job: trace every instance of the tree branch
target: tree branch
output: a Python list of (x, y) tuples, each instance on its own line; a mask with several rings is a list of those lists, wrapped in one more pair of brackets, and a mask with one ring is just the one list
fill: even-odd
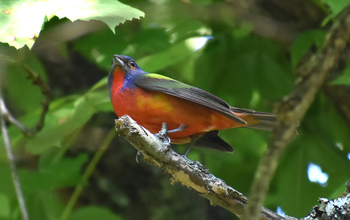
[[(142, 153), (147, 162), (159, 168), (165, 169), (165, 172), (171, 175), (173, 182), (179, 182), (183, 185), (191, 189), (210, 201), (211, 205), (220, 206), (235, 214), (239, 217), (243, 215), (245, 207), (247, 203), (247, 198), (241, 193), (229, 186), (222, 180), (211, 174), (203, 165), (198, 162), (190, 160), (184, 156), (178, 154), (171, 149), (166, 137), (163, 137), (160, 133), (157, 138), (147, 130), (139, 125), (128, 116), (123, 116), (115, 121), (117, 133), (123, 137), (133, 145), (136, 149)], [(267, 208), (262, 208), (261, 211), (260, 219), (265, 220), (279, 220), (284, 218)], [(285, 219), (293, 219), (295, 218), (288, 217)]]
[(350, 219), (350, 182), (349, 180), (346, 184), (347, 188), (346, 193), (345, 191), (344, 197), (331, 200), (329, 200), (325, 198), (319, 198), (319, 205), (314, 206), (312, 212), (306, 217), (301, 219), (304, 220), (327, 220), (331, 219), (344, 220)]
[(16, 165), (14, 161), (14, 157), (11, 146), (10, 140), (7, 129), (5, 119), (3, 116), (5, 115), (3, 111), (4, 110), (6, 110), (4, 103), (2, 99), (1, 92), (0, 95), (0, 116), (1, 132), (3, 137), (4, 143), (8, 158), (12, 176), (12, 178), (18, 201), (23, 220), (28, 220), (28, 212), (26, 207), (24, 198), (19, 179), (17, 172)]
[(297, 68), (297, 75), (302, 78), (289, 98), (281, 103), (278, 110), (278, 123), (272, 138), (269, 144), (269, 148), (261, 161), (256, 172), (254, 181), (251, 190), (251, 194), (250, 201), (246, 210), (246, 214), (245, 219), (250, 220), (258, 219), (261, 207), (265, 199), (266, 193), (268, 190), (270, 182), (274, 174), (281, 156), (286, 146), (295, 135), (295, 131), (299, 124), (299, 122), (303, 117), (310, 106), (319, 90), (323, 84), (328, 74), (337, 67), (342, 53), (350, 36), (350, 4), (342, 12), (330, 31), (327, 35), (325, 45), (321, 53), (313, 56), (302, 65)]
[(29, 78), (33, 81), (33, 84), (39, 86), (44, 96), (42, 103), (42, 108), (39, 120), (31, 130), (21, 123), (14, 117), (12, 115), (7, 108), (3, 99), (0, 92), (0, 120), (2, 137), (4, 141), (6, 151), (10, 166), (13, 181), (17, 197), (22, 215), (22, 219), (25, 220), (29, 219), (27, 210), (17, 171), (16, 165), (15, 163), (10, 141), (7, 130), (6, 121), (18, 128), (25, 136), (30, 137), (39, 131), (43, 127), (46, 114), (49, 108), (49, 88), (45, 82), (41, 79), (39, 75), (34, 72), (26, 65), (22, 65), (28, 74)]
[(44, 124), (46, 114), (49, 108), (50, 96), (50, 90), (48, 85), (42, 80), (40, 76), (30, 69), (27, 65), (23, 65), (23, 67), (26, 71), (27, 72), (29, 77), (33, 82), (33, 84), (37, 85), (40, 88), (43, 95), (44, 96), (42, 102), (41, 111), (39, 119), (35, 126), (27, 133), (24, 133), (28, 136), (32, 136), (37, 132), (41, 130)]

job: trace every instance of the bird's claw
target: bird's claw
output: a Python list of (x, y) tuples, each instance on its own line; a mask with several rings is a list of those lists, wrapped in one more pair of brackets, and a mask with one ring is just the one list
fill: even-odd
[(160, 129), (159, 133), (155, 134), (155, 136), (168, 146), (170, 146), (171, 140), (167, 135), (167, 134), (177, 132), (183, 131), (189, 126), (185, 124), (181, 124), (178, 128), (170, 130), (167, 129), (167, 124), (168, 123), (164, 122), (162, 124), (161, 131)]
[(154, 135), (161, 141), (168, 146), (170, 145), (171, 141), (171, 140), (167, 135), (168, 131), (167, 133), (167, 124), (168, 123), (164, 122), (162, 124), (161, 130), (159, 131), (160, 132)]
[(138, 157), (140, 157), (138, 156), (142, 154), (141, 153), (138, 149), (136, 156), (135, 157), (137, 163), (139, 163)]

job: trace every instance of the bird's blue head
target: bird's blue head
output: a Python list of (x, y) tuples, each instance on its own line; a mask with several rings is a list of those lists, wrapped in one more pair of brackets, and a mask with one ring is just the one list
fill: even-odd
[(112, 86), (114, 75), (117, 69), (121, 70), (123, 72), (124, 76), (124, 81), (122, 89), (126, 88), (130, 88), (133, 89), (136, 87), (134, 83), (133, 82), (135, 78), (139, 75), (144, 74), (146, 74), (137, 64), (134, 59), (128, 56), (120, 55), (114, 55), (113, 57), (113, 61), (112, 65), (110, 69), (108, 80), (109, 88), (113, 87)]

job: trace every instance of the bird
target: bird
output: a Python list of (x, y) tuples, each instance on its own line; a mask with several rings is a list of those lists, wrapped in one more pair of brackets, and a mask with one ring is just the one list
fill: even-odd
[(248, 109), (233, 107), (220, 98), (208, 92), (201, 89), (159, 74), (151, 73), (146, 72), (140, 68), (133, 58), (123, 55), (114, 55), (108, 78), (109, 93), (111, 101), (115, 114), (119, 117), (127, 114), (139, 124), (154, 134), (161, 130), (163, 122), (167, 123), (167, 136), (169, 137), (171, 144), (190, 144), (185, 154), (186, 155), (192, 146), (212, 149), (227, 152), (233, 152), (233, 148), (225, 141), (219, 137), (219, 131), (225, 129), (241, 127), (265, 130), (272, 130), (275, 126), (277, 119), (276, 114), (270, 113), (260, 112)]

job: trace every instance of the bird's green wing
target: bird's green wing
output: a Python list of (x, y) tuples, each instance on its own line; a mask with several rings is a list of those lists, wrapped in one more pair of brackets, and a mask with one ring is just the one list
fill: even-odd
[(203, 90), (186, 84), (158, 74), (144, 74), (136, 77), (134, 81), (135, 85), (144, 89), (153, 91), (157, 91), (184, 99), (207, 107), (216, 110), (227, 117), (239, 123), (243, 124), (247, 124), (247, 122), (236, 115), (232, 112), (230, 107), (225, 101), (210, 93)]

